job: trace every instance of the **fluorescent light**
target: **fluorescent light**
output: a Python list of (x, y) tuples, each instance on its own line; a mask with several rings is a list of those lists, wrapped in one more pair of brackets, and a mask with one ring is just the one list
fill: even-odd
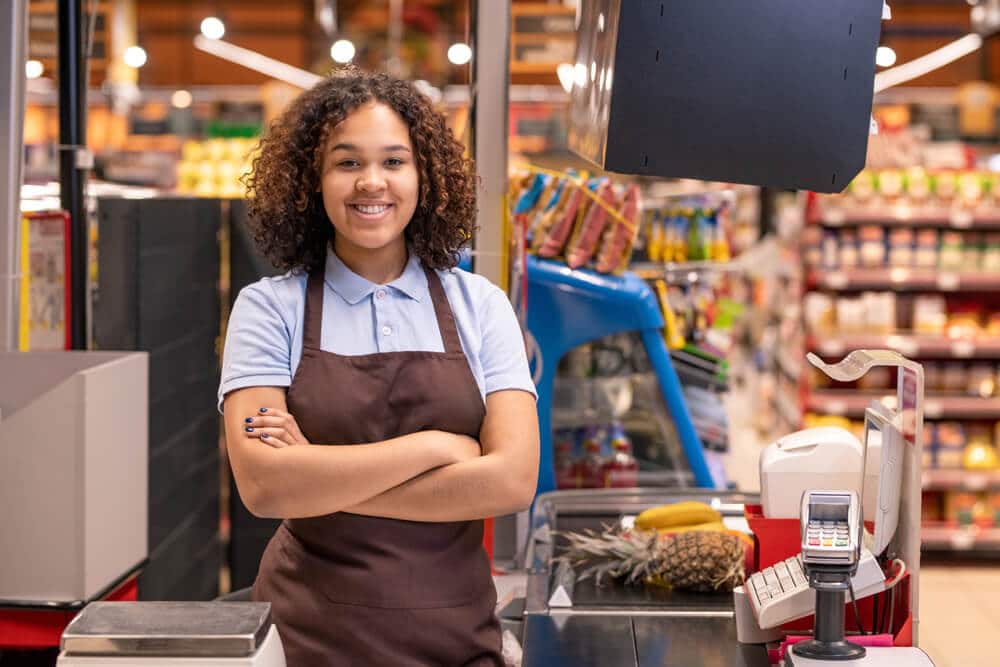
[(44, 69), (43, 64), (37, 60), (28, 60), (25, 64), (25, 74), (28, 79), (36, 79), (42, 76)]
[(472, 54), (471, 48), (466, 43), (455, 43), (450, 46), (447, 53), (448, 60), (455, 65), (463, 65), (467, 63), (471, 60)]
[(216, 17), (211, 16), (202, 20), (200, 27), (201, 33), (206, 37), (210, 39), (221, 39), (225, 33), (225, 27), (223, 22)]
[(953, 62), (981, 48), (983, 41), (981, 36), (977, 34), (970, 34), (914, 60), (876, 74), (874, 86), (875, 93), (906, 82), (919, 77)]
[(897, 62), (897, 56), (895, 52), (891, 47), (883, 46), (879, 46), (876, 53), (876, 64), (880, 67), (891, 67)]
[(273, 59), (251, 50), (243, 48), (222, 40), (212, 40), (198, 34), (194, 39), (195, 47), (203, 51), (303, 89), (310, 89), (321, 81), (323, 77), (280, 61)]
[(144, 49), (138, 46), (130, 46), (124, 50), (124, 61), (127, 66), (133, 68), (141, 68), (147, 61), (147, 55)]
[(171, 97), (171, 103), (174, 108), (183, 109), (190, 107), (193, 101), (192, 95), (189, 91), (181, 89), (174, 92)]
[(335, 62), (343, 64), (349, 63), (354, 57), (356, 53), (356, 49), (351, 41), (344, 39), (336, 41), (331, 47), (330, 52), (331, 56)]

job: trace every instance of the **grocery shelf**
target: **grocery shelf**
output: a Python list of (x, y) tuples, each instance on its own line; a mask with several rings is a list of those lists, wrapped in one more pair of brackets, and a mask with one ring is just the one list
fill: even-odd
[[(895, 402), (894, 390), (867, 392), (851, 390), (818, 390), (810, 393), (805, 404), (809, 411), (824, 414), (861, 417), (872, 400), (882, 400), (887, 403)], [(925, 418), (932, 419), (948, 418), (959, 419), (993, 419), (1000, 418), (1000, 398), (983, 398), (960, 396), (938, 396), (930, 395), (925, 397), (924, 406)]]
[(1000, 528), (982, 528), (974, 525), (964, 526), (951, 526), (935, 524), (922, 524), (921, 529), (921, 538), (922, 546), (927, 549), (964, 551), (981, 550), (1000, 550)]
[(922, 485), (925, 490), (937, 490), (946, 491), (951, 490), (976, 492), (993, 489), (1000, 489), (1000, 471), (996, 470), (942, 469), (923, 469), (922, 476)]
[(839, 357), (856, 349), (893, 349), (908, 357), (915, 358), (926, 357), (964, 359), (987, 359), (1000, 358), (1000, 338), (954, 339), (943, 336), (914, 334), (847, 334), (834, 336), (814, 335), (809, 342), (809, 348), (823, 356)]
[(904, 290), (933, 290), (948, 291), (971, 290), (987, 290), (1000, 291), (1000, 273), (964, 272), (957, 272), (934, 269), (924, 269), (896, 267), (871, 269), (865, 268), (855, 268), (842, 270), (810, 271), (807, 279), (809, 288), (822, 288), (832, 290), (863, 289)]
[(801, 413), (795, 400), (787, 396), (782, 392), (779, 391), (775, 397), (774, 402), (776, 410), (776, 414), (788, 424), (797, 427), (801, 422)]
[(882, 226), (915, 226), (948, 227), (956, 229), (1000, 229), (1000, 210), (993, 206), (982, 205), (974, 209), (936, 205), (920, 206), (913, 206), (906, 203), (890, 204), (883, 204), (839, 206), (821, 205), (817, 217), (819, 222), (827, 226), (845, 226), (865, 224), (876, 224)]

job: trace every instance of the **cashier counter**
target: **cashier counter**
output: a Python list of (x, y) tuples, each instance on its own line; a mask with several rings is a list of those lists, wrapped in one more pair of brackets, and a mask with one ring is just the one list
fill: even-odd
[[(845, 592), (849, 576), (859, 600), (896, 584), (883, 575), (884, 553), (906, 566), (908, 600), (900, 607), (910, 634), (900, 633), (898, 643), (916, 645), (918, 628), (920, 453), (922, 370), (893, 353), (855, 352), (842, 363), (848, 368), (822, 368), (835, 379), (859, 377), (875, 364), (916, 369), (917, 388), (899, 394), (899, 405), (916, 397), (916, 436), (907, 441), (901, 436), (905, 410), (895, 413), (873, 405), (868, 412), (863, 441), (840, 429), (811, 429), (784, 437), (763, 450), (761, 457), (761, 495), (708, 490), (651, 488), (557, 491), (540, 495), (535, 502), (518, 571), (497, 577), (498, 615), (505, 632), (505, 658), (524, 667), (580, 667), (603, 665), (645, 667), (767, 667), (789, 621), (810, 617), (816, 609), (813, 638), (798, 655), (796, 645), (785, 654), (785, 664), (806, 667), (830, 663), (823, 651), (853, 652), (854, 660), (837, 660), (841, 665), (925, 666), (933, 663), (915, 646), (857, 648), (864, 638), (844, 634)], [(286, 667), (279, 630), (272, 622), (270, 604), (250, 602), (244, 591), (228, 600), (209, 602), (90, 602), (62, 632), (59, 667)], [(565, 546), (559, 532), (629, 525), (646, 508), (687, 500), (702, 501), (718, 509), (729, 527), (755, 533), (759, 565), (734, 592), (702, 594), (652, 587), (575, 581), (574, 573), (557, 559)], [(833, 568), (845, 586), (833, 592), (821, 566), (807, 552), (815, 542), (800, 519), (813, 510), (803, 500), (819, 489), (850, 498), (852, 534), (851, 568)], [(781, 524), (787, 552), (775, 557), (772, 530), (761, 520)], [(86, 600), (91, 582), (66, 581), (66, 595)], [(84, 484), (83, 507), (98, 507), (88, 495), (102, 480)], [(24, 583), (0, 573), (0, 584), (9, 589)], [(143, 554), (127, 553), (116, 566), (121, 570)], [(127, 368), (121, 360), (108, 356), (108, 370)], [(144, 414), (139, 419), (125, 435), (140, 435)], [(17, 411), (2, 426), (20, 429)], [(119, 378), (109, 373), (107, 388), (120, 385)], [(139, 358), (134, 371), (142, 377), (145, 359)], [(862, 515), (873, 529), (862, 537)], [(137, 518), (129, 527), (144, 532), (143, 522)], [(851, 532), (829, 529), (831, 535)]]

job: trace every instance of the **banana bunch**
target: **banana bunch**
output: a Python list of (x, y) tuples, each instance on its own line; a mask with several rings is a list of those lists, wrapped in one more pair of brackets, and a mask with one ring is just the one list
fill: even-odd
[(634, 525), (636, 530), (649, 531), (655, 530), (663, 537), (687, 532), (704, 531), (722, 532), (735, 535), (752, 547), (753, 543), (752, 539), (741, 531), (729, 529), (724, 525), (721, 513), (704, 503), (695, 501), (682, 501), (645, 510), (636, 517)]

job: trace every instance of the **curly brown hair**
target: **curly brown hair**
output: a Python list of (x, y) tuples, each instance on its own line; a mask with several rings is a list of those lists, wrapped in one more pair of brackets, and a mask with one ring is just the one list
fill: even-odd
[(419, 202), (404, 235), (412, 248), (426, 266), (440, 270), (455, 267), (460, 247), (472, 238), (476, 215), (476, 185), (472, 162), (464, 156), (464, 149), (445, 124), (445, 119), (411, 83), (383, 74), (351, 70), (331, 76), (299, 96), (271, 126), (268, 134), (261, 139), (251, 172), (243, 179), (247, 192), (250, 227), (258, 248), (279, 271), (315, 270), (324, 266), (328, 244), (334, 233), (319, 191), (322, 149), (331, 130), (355, 109), (371, 100), (383, 103), (399, 114), (408, 125), (419, 175)]

